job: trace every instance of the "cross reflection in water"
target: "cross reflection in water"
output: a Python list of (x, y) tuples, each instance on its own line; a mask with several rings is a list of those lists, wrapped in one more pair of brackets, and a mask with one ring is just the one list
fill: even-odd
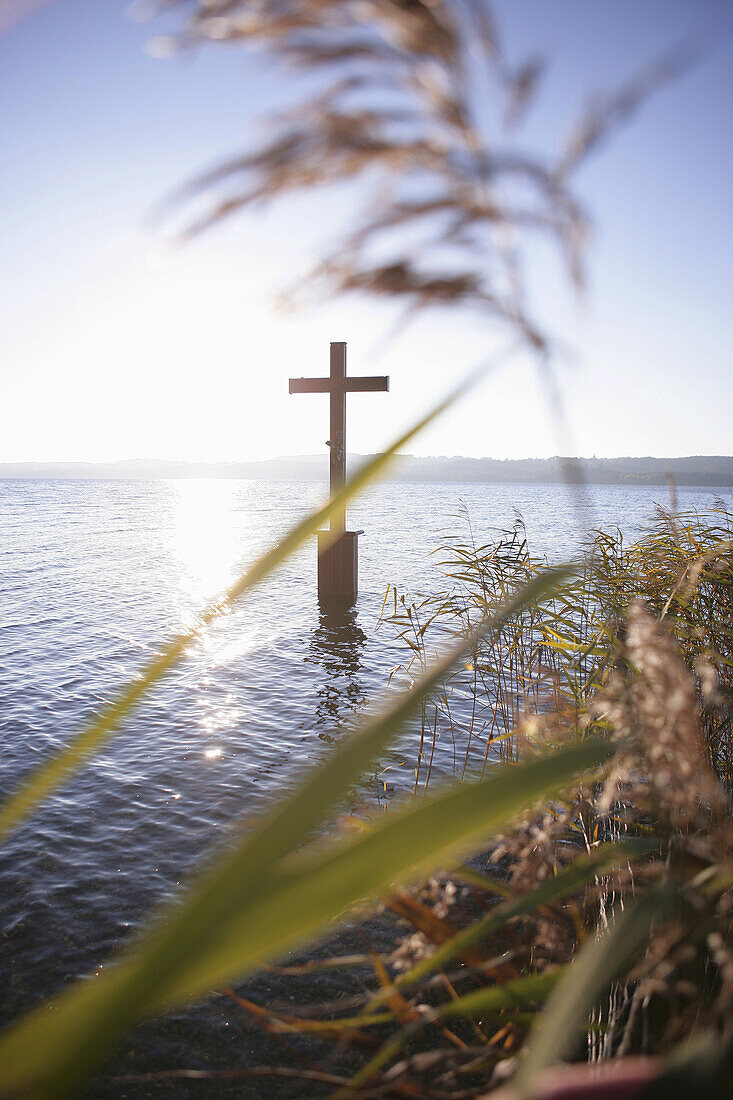
[(332, 743), (337, 730), (355, 711), (366, 703), (366, 696), (361, 683), (362, 653), (367, 637), (358, 624), (356, 609), (338, 601), (334, 602), (320, 600), (319, 605), (319, 622), (311, 637), (306, 661), (320, 665), (325, 675), (317, 691), (317, 701), (313, 728), (321, 740)]

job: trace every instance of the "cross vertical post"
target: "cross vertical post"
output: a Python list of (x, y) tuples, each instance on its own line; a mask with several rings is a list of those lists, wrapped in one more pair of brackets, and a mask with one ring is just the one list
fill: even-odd
[[(384, 376), (346, 377), (346, 342), (332, 342), (330, 346), (330, 369), (328, 378), (290, 378), (289, 393), (328, 393), (330, 397), (330, 437), (328, 444), (330, 451), (329, 471), (331, 500), (343, 488), (346, 478), (345, 400), (347, 392), (365, 392), (388, 391), (390, 378)], [(346, 531), (346, 508), (339, 508), (330, 518), (330, 532), (318, 532), (318, 597), (335, 598), (353, 603), (358, 592), (358, 535), (363, 532)]]
[[(346, 373), (346, 342), (331, 342), (330, 347), (330, 437), (328, 443), (330, 450), (330, 494), (332, 499), (345, 484), (346, 478), (345, 426)], [(341, 509), (331, 515), (330, 524), (331, 531), (340, 533), (345, 531), (346, 509)]]

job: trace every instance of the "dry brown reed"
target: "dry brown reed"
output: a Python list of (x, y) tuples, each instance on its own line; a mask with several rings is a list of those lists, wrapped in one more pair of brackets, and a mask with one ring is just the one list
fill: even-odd
[(434, 305), (476, 305), (489, 318), (516, 329), (537, 350), (547, 344), (526, 300), (524, 250), (534, 237), (543, 236), (555, 243), (576, 286), (584, 283), (582, 253), (590, 222), (570, 184), (575, 170), (653, 91), (678, 74), (689, 61), (680, 51), (656, 62), (611, 94), (598, 95), (570, 129), (570, 138), (555, 156), (537, 154), (522, 141), (520, 124), (539, 87), (545, 63), (534, 55), (512, 65), (505, 59), (490, 6), (483, 0), (321, 0), (306, 3), (301, 0), (154, 0), (143, 5), (147, 13), (174, 11), (174, 33), (151, 44), (155, 53), (189, 49), (208, 43), (262, 50), (291, 70), (294, 105), (267, 120), (267, 138), (252, 151), (226, 161), (192, 181), (175, 196), (176, 204), (203, 203), (203, 213), (189, 214), (183, 236), (196, 234), (254, 205), (333, 185), (348, 185), (362, 216), (293, 296), (320, 283), (328, 293), (361, 292), (397, 300), (412, 310)]

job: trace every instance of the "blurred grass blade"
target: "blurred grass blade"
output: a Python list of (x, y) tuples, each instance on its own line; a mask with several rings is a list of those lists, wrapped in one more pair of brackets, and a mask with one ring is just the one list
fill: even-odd
[[(338, 892), (338, 884), (330, 884), (337, 896), (330, 895), (327, 906), (312, 897), (313, 869), (290, 879), (290, 894), (277, 889), (276, 864), (303, 844), (379, 752), (389, 743), (424, 698), (487, 631), (497, 626), (523, 606), (552, 595), (567, 571), (553, 570), (536, 579), (435, 664), (414, 688), (401, 694), (382, 714), (364, 720), (289, 798), (285, 799), (251, 834), (223, 854), (184, 903), (169, 907), (144, 939), (127, 952), (124, 960), (93, 981), (76, 987), (60, 997), (52, 1014), (42, 1010), (11, 1028), (0, 1045), (0, 1061), (5, 1067), (5, 1081), (22, 1088), (31, 1079), (38, 1095), (63, 1096), (98, 1059), (121, 1031), (152, 1006), (168, 1001), (173, 990), (182, 997), (180, 975), (188, 974), (185, 996), (212, 988), (214, 969), (221, 980), (260, 960), (265, 951), (304, 936), (307, 930), (335, 915), (367, 892), (360, 876)], [(247, 914), (256, 914), (258, 903), (274, 892), (279, 899), (258, 939), (252, 927), (243, 954), (228, 958), (226, 965), (193, 974), (199, 959), (236, 929), (244, 928)], [(587, 768), (597, 758), (598, 746), (578, 746), (574, 764)], [(485, 804), (471, 805), (473, 831), (480, 828), (480, 809), (487, 815)], [(295, 894), (303, 889), (317, 911), (305, 912)], [(403, 855), (404, 867), (415, 865), (409, 848)], [(537, 788), (531, 788), (528, 798), (540, 796)], [(467, 788), (466, 799), (477, 799)], [(376, 889), (385, 879), (373, 880)]]
[(535, 1003), (543, 1002), (555, 987), (563, 972), (562, 968), (525, 977), (477, 990), (445, 1003), (436, 1010), (436, 1014), (439, 1019), (446, 1019), (479, 1015), (526, 1007)]
[(302, 860), (303, 865), (272, 879), (258, 900), (217, 923), (217, 939), (187, 962), (182, 963), (169, 990), (159, 989), (155, 1002), (165, 1004), (196, 996), (257, 961), (258, 952), (271, 956), (298, 942), (359, 901), (381, 892), (396, 880), (426, 872), (485, 841), (489, 835), (505, 828), (515, 817), (608, 760), (613, 750), (605, 743), (589, 740), (521, 765), (505, 767), (480, 782), (470, 783), (389, 817), (384, 823), (318, 862)]
[(630, 901), (611, 927), (598, 938), (587, 940), (551, 997), (534, 1030), (517, 1076), (512, 1083), (512, 1093), (519, 1100), (529, 1100), (543, 1071), (569, 1054), (578, 1037), (593, 1006), (615, 978), (623, 973), (647, 942), (653, 925), (670, 911), (677, 892), (672, 884), (667, 883), (649, 890), (638, 900)]
[(163, 646), (159, 654), (145, 666), (134, 680), (62, 750), (32, 772), (0, 809), (0, 841), (10, 832), (50, 794), (84, 764), (92, 754), (100, 750), (153, 686), (176, 665), (192, 642), (225, 611), (236, 603), (244, 593), (259, 584), (302, 544), (381, 473), (397, 451), (463, 396), (486, 372), (479, 370), (471, 374), (385, 451), (367, 462), (328, 503), (299, 523), (231, 585), (222, 597), (208, 605), (189, 629), (178, 634)]

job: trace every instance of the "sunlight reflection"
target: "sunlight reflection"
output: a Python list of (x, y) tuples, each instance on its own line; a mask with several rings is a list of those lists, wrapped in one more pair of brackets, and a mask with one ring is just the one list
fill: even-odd
[[(190, 626), (204, 606), (223, 592), (243, 570), (259, 550), (257, 539), (253, 540), (252, 503), (257, 497), (236, 479), (191, 479), (171, 482), (173, 513), (172, 548), (180, 597), (181, 626)], [(223, 621), (200, 638), (199, 644), (205, 653), (209, 669), (228, 664), (250, 651), (262, 638), (262, 627), (257, 631), (255, 618), (248, 612), (234, 611), (236, 627), (227, 631)]]
[(202, 696), (197, 700), (201, 715), (198, 721), (198, 726), (207, 733), (212, 734), (222, 731), (236, 728), (241, 717), (240, 711), (230, 695), (223, 703), (210, 701), (206, 696)]
[(180, 583), (186, 598), (186, 611), (199, 609), (211, 598), (230, 584), (237, 572), (238, 546), (236, 525), (237, 519), (237, 492), (239, 487), (237, 481), (222, 479), (191, 479), (176, 482), (173, 486), (175, 516), (174, 551), (180, 565)]

